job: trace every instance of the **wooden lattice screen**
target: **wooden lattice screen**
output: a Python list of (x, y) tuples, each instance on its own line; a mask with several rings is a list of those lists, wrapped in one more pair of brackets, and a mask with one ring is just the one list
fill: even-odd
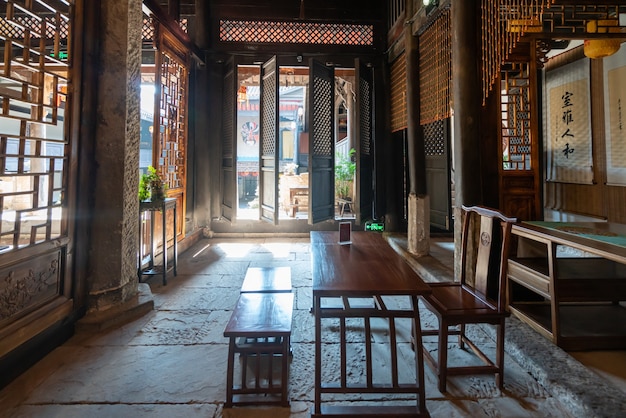
[(399, 131), (407, 127), (406, 89), (407, 84), (406, 63), (405, 55), (401, 54), (391, 65), (391, 107), (390, 111), (391, 117), (391, 128), (392, 132)]
[[(500, 76), (501, 67), (509, 61), (509, 57), (525, 34), (531, 33), (539, 39), (571, 39), (616, 38), (623, 37), (626, 32), (626, 27), (617, 17), (626, 12), (626, 4), (602, 4), (602, 0), (592, 4), (567, 4), (563, 1), (549, 0), (481, 0), (482, 68), (482, 85), (483, 105)], [(587, 22), (595, 21), (598, 28), (602, 26), (601, 22), (614, 21), (615, 23), (609, 27), (598, 29), (592, 34), (587, 29)]]
[(219, 38), (221, 42), (267, 43), (276, 44), (288, 44), (292, 43), (301, 44), (334, 45), (370, 46), (374, 43), (374, 26), (367, 24), (349, 24), (309, 22), (238, 20), (224, 19), (219, 21)]
[(448, 118), (450, 114), (450, 100), (452, 76), (451, 53), (450, 8), (445, 8), (426, 30), (419, 37), (420, 72), (419, 76), (420, 84), (420, 124), (423, 125)]
[(71, 42), (73, 2), (39, 1), (5, 1), (0, 8), (0, 44), (2, 48), (2, 80), (0, 84), (0, 180), (0, 252), (10, 251), (67, 236), (67, 224), (65, 217), (69, 164), (69, 148), (65, 130), (70, 104)]
[(514, 63), (502, 73), (501, 115), (503, 158), (503, 170), (532, 171), (531, 160), (532, 141), (531, 132), (531, 121), (530, 76), (530, 65), (526, 63)]
[(157, 167), (169, 190), (172, 191), (177, 189), (182, 193), (185, 186), (186, 175), (187, 113), (188, 105), (187, 101), (189, 54), (168, 32), (163, 31), (159, 34), (160, 40), (158, 47), (159, 53), (158, 68), (161, 75), (157, 78), (160, 95), (159, 104), (160, 108), (156, 115), (155, 126), (159, 126), (158, 135), (158, 150)]

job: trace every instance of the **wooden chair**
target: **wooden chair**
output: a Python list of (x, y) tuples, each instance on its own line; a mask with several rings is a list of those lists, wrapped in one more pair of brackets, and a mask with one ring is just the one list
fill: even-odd
[[(495, 374), (498, 387), (502, 390), (503, 382), (505, 318), (509, 315), (506, 309), (505, 286), (507, 263), (511, 228), (516, 219), (507, 217), (495, 210), (478, 206), (468, 207), (462, 206), (463, 219), (460, 282), (430, 283), (433, 293), (422, 298), (427, 308), (437, 316), (439, 321), (439, 329), (422, 330), (422, 336), (438, 335), (438, 361), (424, 348), (424, 356), (438, 376), (440, 392), (446, 392), (446, 379), (450, 375)], [(492, 324), (497, 326), (496, 358), (494, 363), (465, 335), (466, 325), (479, 323)], [(466, 343), (482, 361), (485, 365), (448, 367), (448, 335), (459, 335), (459, 345), (463, 349)]]

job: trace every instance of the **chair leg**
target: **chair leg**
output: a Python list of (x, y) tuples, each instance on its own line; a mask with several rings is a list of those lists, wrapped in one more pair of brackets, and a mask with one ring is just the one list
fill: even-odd
[(496, 359), (496, 363), (498, 368), (498, 372), (496, 375), (496, 382), (499, 389), (501, 390), (503, 389), (504, 375), (504, 350), (505, 328), (505, 320), (503, 317), (497, 327), (497, 336)]
[(460, 324), (459, 341), (459, 346), (461, 349), (465, 349), (465, 345), (464, 340), (465, 336), (466, 326), (465, 324)]
[(439, 337), (438, 346), (439, 344), (438, 363), (438, 367), (439, 389), (441, 393), (446, 392), (447, 368), (447, 359), (448, 337), (448, 323), (442, 320), (440, 322)]

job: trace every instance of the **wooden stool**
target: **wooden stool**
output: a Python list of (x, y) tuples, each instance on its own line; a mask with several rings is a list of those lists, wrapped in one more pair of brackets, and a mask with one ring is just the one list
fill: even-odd
[[(227, 397), (224, 407), (230, 407), (234, 405), (277, 404), (284, 406), (289, 406), (288, 392), (290, 337), (291, 333), (294, 293), (284, 293), (244, 293), (240, 294), (237, 304), (225, 329), (224, 336), (230, 338), (227, 371)], [(247, 376), (247, 359), (252, 356), (256, 358), (254, 387), (248, 387)], [(234, 387), (234, 361), (235, 353), (240, 353), (241, 363), (241, 381), (240, 386)], [(273, 374), (273, 360), (280, 357), (281, 370), (280, 385), (275, 380)], [(268, 359), (268, 369), (267, 376), (261, 377), (261, 359)], [(280, 399), (264, 397), (268, 394), (280, 395)], [(239, 395), (262, 395), (245, 398)]]
[(291, 279), (291, 271), (290, 267), (250, 267), (247, 270), (241, 289), (241, 293), (245, 293), (254, 292), (258, 293), (279, 292), (292, 292)]

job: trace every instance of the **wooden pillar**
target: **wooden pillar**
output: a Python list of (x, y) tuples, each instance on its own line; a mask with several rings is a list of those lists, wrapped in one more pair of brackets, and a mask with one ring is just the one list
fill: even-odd
[(479, 64), (480, 56), (476, 40), (478, 36), (477, 13), (477, 2), (473, 0), (452, 0), (451, 17), (452, 37), (452, 73), (454, 124), (455, 197), (457, 208), (464, 204), (476, 204), (481, 202), (480, 141), (479, 123), (482, 105), (481, 80), (479, 72)]
[[(480, 53), (478, 44), (479, 34), (478, 14), (480, 2), (476, 0), (451, 0), (452, 55), (452, 83), (454, 126), (454, 157), (455, 200), (454, 215), (455, 260), (460, 260), (461, 234), (461, 205), (472, 205), (482, 203), (481, 141), (481, 136), (479, 126), (482, 105), (481, 80), (479, 71), (480, 65)], [(458, 269), (460, 263), (455, 263), (455, 276), (460, 277)]]
[[(420, 93), (419, 70), (419, 53), (418, 38), (413, 35), (412, 25), (406, 25), (404, 34), (407, 82), (406, 104), (407, 108), (407, 145), (409, 169), (409, 186), (407, 235), (409, 252), (418, 255), (425, 255), (429, 253), (430, 212), (429, 201), (426, 191), (426, 177), (423, 130), (420, 124)], [(413, 17), (416, 12), (413, 0), (406, 0), (405, 5), (406, 16), (408, 21), (413, 21)]]

